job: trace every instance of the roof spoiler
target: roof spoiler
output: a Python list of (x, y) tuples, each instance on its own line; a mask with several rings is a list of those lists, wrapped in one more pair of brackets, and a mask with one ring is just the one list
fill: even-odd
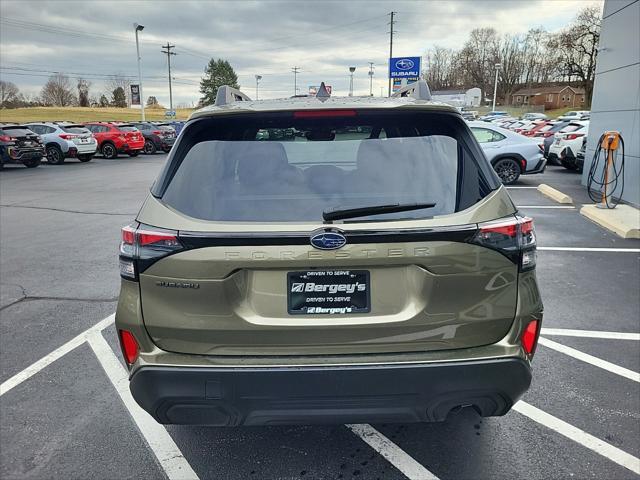
[(430, 90), (426, 81), (422, 79), (407, 85), (391, 95), (395, 98), (404, 97), (412, 97), (418, 100), (423, 100), (428, 101), (432, 99)]
[(235, 102), (242, 101), (250, 101), (252, 99), (238, 89), (232, 87), (227, 85), (222, 85), (224, 86), (219, 87), (216, 95), (215, 106), (222, 106), (230, 104)]

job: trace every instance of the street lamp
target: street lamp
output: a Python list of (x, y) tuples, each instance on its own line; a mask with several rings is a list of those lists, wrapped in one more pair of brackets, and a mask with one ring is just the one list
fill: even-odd
[(374, 64), (373, 62), (369, 62), (370, 66), (370, 70), (369, 70), (368, 74), (370, 78), (370, 96), (373, 97), (373, 91), (372, 84), (374, 73)]
[(353, 73), (355, 72), (356, 68), (357, 67), (349, 67), (350, 77), (349, 96), (353, 96)]
[(496, 101), (498, 80), (499, 70), (501, 68), (501, 64), (496, 62), (495, 67), (496, 71), (495, 76), (494, 90), (492, 111), (495, 111)]
[(138, 32), (143, 30), (144, 26), (137, 23), (133, 24), (135, 31), (136, 44), (137, 56), (137, 60), (139, 83), (140, 102), (141, 108), (141, 118), (144, 123), (145, 120), (145, 116), (144, 99), (142, 83), (141, 68), (141, 61), (139, 45)]
[(262, 76), (260, 75), (255, 75), (256, 83), (256, 100), (258, 100), (258, 88), (259, 82), (262, 78)]

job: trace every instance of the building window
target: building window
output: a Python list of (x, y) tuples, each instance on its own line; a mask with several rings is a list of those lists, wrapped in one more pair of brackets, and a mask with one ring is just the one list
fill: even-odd
[(547, 97), (547, 102), (553, 102), (553, 94), (548, 94)]
[(522, 97), (521, 96), (517, 96), (517, 100), (515, 101), (520, 102), (522, 101)]

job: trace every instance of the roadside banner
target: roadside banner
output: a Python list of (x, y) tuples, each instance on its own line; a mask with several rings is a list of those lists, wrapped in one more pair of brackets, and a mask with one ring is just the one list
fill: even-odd
[(131, 91), (131, 104), (134, 105), (140, 105), (141, 103), (140, 92), (139, 85), (137, 84), (132, 84), (130, 85)]

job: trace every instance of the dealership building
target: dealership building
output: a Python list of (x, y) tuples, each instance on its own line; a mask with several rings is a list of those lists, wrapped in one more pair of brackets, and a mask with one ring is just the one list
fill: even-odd
[[(585, 162), (582, 178), (582, 184), (587, 185), (590, 166), (601, 135), (606, 131), (619, 131), (624, 139), (625, 160), (623, 201), (640, 207), (640, 11), (640, 0), (606, 0), (604, 6), (601, 34), (600, 38)], [(617, 190), (614, 196), (620, 196)]]

